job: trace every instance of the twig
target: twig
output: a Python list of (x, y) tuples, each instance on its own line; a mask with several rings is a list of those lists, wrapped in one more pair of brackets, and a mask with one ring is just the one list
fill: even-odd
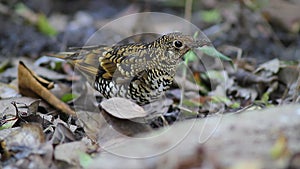
[[(185, 9), (185, 19), (189, 21), (191, 21), (192, 6), (193, 0), (186, 0)], [(183, 82), (182, 86), (180, 100), (179, 106), (182, 106), (183, 102), (184, 94), (185, 90), (184, 89), (185, 87)], [(185, 81), (186, 77), (186, 67), (183, 68), (183, 73), (182, 77)], [(185, 63), (187, 66), (187, 61)]]
[(191, 21), (192, 7), (193, 0), (186, 0), (185, 7), (185, 19), (189, 21)]
[[(299, 97), (300, 89), (300, 76), (298, 76), (298, 78), (296, 82), (296, 88), (295, 86), (296, 91), (293, 95), (293, 103), (297, 103), (299, 101), (300, 95)], [(297, 69), (300, 71), (300, 64), (299, 62)]]

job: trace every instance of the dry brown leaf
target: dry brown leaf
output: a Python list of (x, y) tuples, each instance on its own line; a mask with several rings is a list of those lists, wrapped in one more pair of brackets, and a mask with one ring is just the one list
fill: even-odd
[[(41, 144), (45, 142), (45, 137), (41, 127), (40, 124), (35, 123), (32, 123), (28, 124), (24, 124), (22, 127), (12, 131), (8, 136), (1, 141), (1, 148), (4, 152), (5, 155), (1, 156), (2, 160), (4, 160), (8, 158), (12, 155), (21, 158), (28, 156), (33, 150), (38, 149)], [(18, 153), (12, 153), (17, 150), (18, 150)]]
[(244, 70), (242, 69), (237, 69), (237, 71), (231, 74), (235, 79), (241, 86), (248, 86), (259, 83), (268, 84), (272, 82), (272, 81), (276, 79), (274, 76), (268, 77), (268, 78), (261, 76), (255, 74)]
[(36, 115), (37, 111), (38, 111), (38, 107), (41, 101), (42, 100), (38, 99), (33, 101), (29, 104), (18, 102), (14, 102), (16, 101), (11, 102), (11, 103), (15, 108), (17, 112), (18, 116), (25, 117), (32, 115)]
[(54, 156), (56, 160), (59, 160), (64, 161), (70, 164), (72, 164), (78, 166), (79, 164), (80, 153), (83, 153), (87, 151), (87, 145), (82, 141), (79, 141), (75, 142), (67, 143), (59, 145), (58, 145), (55, 147)]
[(18, 79), (19, 91), (22, 95), (34, 97), (40, 97), (56, 108), (69, 115), (75, 116), (76, 115), (74, 111), (70, 109), (70, 107), (53, 95), (48, 89), (52, 88), (53, 87), (53, 83), (51, 83), (39, 77), (33, 72), (25, 66), (25, 64), (21, 61), (19, 62), (18, 71)]
[(131, 101), (127, 99), (116, 97), (105, 100), (100, 103), (103, 109), (107, 111), (106, 112), (115, 117), (122, 119), (126, 119), (139, 118), (144, 117), (148, 115), (143, 108)]
[(271, 60), (260, 65), (255, 71), (255, 73), (258, 73), (264, 71), (266, 71), (262, 73), (269, 75), (270, 74), (277, 74), (280, 69), (280, 60), (276, 58), (276, 59)]
[(103, 117), (100, 113), (93, 113), (93, 112), (78, 110), (80, 111), (76, 111), (77, 116), (79, 121), (84, 129), (85, 132), (88, 137), (92, 140), (96, 142), (99, 137), (99, 135), (107, 125), (104, 118)]
[[(110, 127), (106, 127), (106, 132), (107, 134), (109, 130), (113, 129), (114, 132), (109, 131), (114, 134), (113, 135), (116, 133), (128, 136), (133, 136), (141, 133), (145, 133), (151, 131), (151, 128), (147, 123), (144, 118), (125, 119), (116, 118), (116, 117), (110, 114), (105, 111), (101, 111), (102, 114), (108, 125), (105, 126), (112, 126), (109, 128)], [(101, 132), (102, 136), (103, 134), (103, 130)]]
[(50, 141), (53, 144), (59, 144), (69, 142), (75, 141), (76, 139), (74, 133), (66, 126), (62, 123), (58, 123), (56, 126), (56, 128)]

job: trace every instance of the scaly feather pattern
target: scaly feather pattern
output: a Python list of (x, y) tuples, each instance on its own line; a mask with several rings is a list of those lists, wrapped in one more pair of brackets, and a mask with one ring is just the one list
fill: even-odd
[(121, 97), (129, 99), (141, 105), (145, 105), (158, 99), (162, 96), (163, 92), (167, 90), (172, 83), (178, 65), (185, 53), (196, 47), (209, 44), (210, 42), (206, 40), (195, 41), (191, 36), (176, 32), (177, 33), (170, 33), (162, 36), (150, 43), (136, 44), (116, 45), (111, 47), (107, 46), (98, 46), (78, 48), (73, 48), (73, 51), (60, 53), (53, 56), (70, 61), (75, 67), (79, 69), (88, 80), (90, 84), (106, 98), (117, 97)]

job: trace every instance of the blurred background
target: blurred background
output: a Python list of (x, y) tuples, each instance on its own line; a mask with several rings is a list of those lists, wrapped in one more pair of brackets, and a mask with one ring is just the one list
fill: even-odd
[(171, 0), (119, 0), (115, 1), (107, 0), (16, 0), (0, 0), (0, 57), (14, 57), (25, 56), (36, 58), (40, 56), (45, 52), (53, 52), (65, 50), (69, 47), (74, 46), (82, 46), (93, 33), (106, 23), (125, 15), (142, 12), (161, 12), (175, 15), (186, 19), (190, 21), (202, 30), (211, 40), (218, 49), (230, 56), (235, 56), (238, 51), (242, 51), (243, 57), (255, 62), (260, 63), (273, 58), (279, 58), (284, 60), (299, 59), (300, 40), (299, 36), (300, 20), (300, 1), (296, 0), (204, 0), (183, 0), (179, 1)]

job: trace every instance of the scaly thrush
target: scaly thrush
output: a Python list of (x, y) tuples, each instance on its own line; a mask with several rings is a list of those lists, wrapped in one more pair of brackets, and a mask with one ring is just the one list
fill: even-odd
[(75, 51), (60, 53), (54, 56), (60, 58), (70, 61), (79, 69), (88, 80), (90, 84), (106, 98), (117, 97), (121, 97), (126, 98), (140, 105), (144, 105), (152, 102), (160, 98), (163, 94), (171, 85), (176, 72), (176, 68), (179, 64), (183, 57), (189, 50), (206, 45), (210, 45), (210, 41), (207, 39), (194, 40), (192, 36), (186, 35), (177, 32), (164, 35), (149, 43), (138, 43), (110, 46), (100, 46), (77, 48), (72, 49)]

